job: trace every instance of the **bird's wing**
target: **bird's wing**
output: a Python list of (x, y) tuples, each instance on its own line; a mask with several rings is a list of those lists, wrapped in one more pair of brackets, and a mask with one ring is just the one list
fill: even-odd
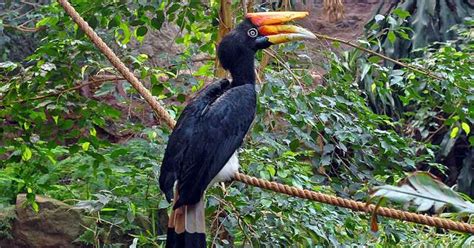
[(160, 188), (165, 194), (168, 201), (171, 201), (173, 194), (173, 189), (174, 183), (177, 179), (177, 171), (185, 153), (182, 144), (186, 144), (192, 135), (191, 130), (188, 128), (189, 124), (195, 122), (198, 115), (209, 106), (209, 104), (213, 101), (229, 88), (230, 83), (226, 78), (211, 84), (205, 87), (200, 91), (196, 95), (188, 104), (184, 109), (178, 119), (174, 129), (170, 136), (162, 163), (159, 180)]
[(176, 208), (181, 204), (192, 204), (199, 201), (203, 193), (211, 181), (224, 166), (231, 156), (240, 146), (253, 120), (255, 112), (255, 93), (252, 85), (247, 85), (230, 89), (208, 106), (204, 113), (189, 127), (193, 129), (192, 138), (188, 141), (182, 163), (178, 175), (178, 186), (179, 198), (175, 206)]
[(175, 175), (178, 180), (179, 199), (174, 206), (197, 203), (210, 182), (218, 173), (241, 144), (255, 115), (255, 92), (252, 84), (228, 89), (219, 96), (204, 106), (197, 103), (207, 96), (201, 95), (192, 102), (197, 106), (191, 106), (183, 112), (183, 116), (170, 138), (162, 166), (173, 168)]

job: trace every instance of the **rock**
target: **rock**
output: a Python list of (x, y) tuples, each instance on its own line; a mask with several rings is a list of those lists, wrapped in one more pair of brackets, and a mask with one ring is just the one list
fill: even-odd
[(16, 202), (16, 219), (13, 226), (13, 236), (17, 247), (77, 247), (81, 246), (72, 242), (79, 237), (84, 231), (83, 225), (85, 225), (82, 216), (79, 211), (60, 201), (43, 196), (36, 196), (36, 201), (39, 207), (39, 211), (37, 214), (27, 202), (26, 194), (18, 194)]

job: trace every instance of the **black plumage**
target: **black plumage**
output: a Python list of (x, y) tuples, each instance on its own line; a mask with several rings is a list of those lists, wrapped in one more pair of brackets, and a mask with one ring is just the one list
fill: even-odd
[(289, 41), (315, 37), (306, 30), (290, 25), (277, 25), (287, 21), (307, 16), (307, 12), (289, 12), (271, 13), (249, 13), (243, 22), (223, 38), (218, 48), (218, 57), (223, 68), (229, 70), (232, 76), (232, 81), (225, 79), (212, 83), (200, 91), (196, 95), (183, 110), (169, 139), (162, 164), (159, 182), (161, 189), (165, 194), (168, 201), (174, 201), (172, 213), (169, 220), (166, 247), (206, 247), (205, 229), (204, 200), (203, 196), (205, 191), (214, 181), (230, 179), (238, 169), (238, 158), (232, 157), (240, 146), (255, 116), (256, 106), (255, 75), (254, 59), (257, 50), (266, 48), (271, 45)]
[(256, 48), (255, 38), (249, 37), (246, 30), (255, 27), (249, 21), (245, 21), (224, 38), (218, 49), (218, 56), (224, 68), (229, 69), (233, 78), (232, 82), (225, 79), (212, 83), (200, 91), (189, 103), (182, 112), (170, 137), (161, 168), (160, 187), (170, 202), (173, 195), (173, 183), (178, 180), (177, 189), (180, 198), (173, 204), (175, 209), (184, 205), (194, 204), (198, 202), (211, 181), (223, 167), (232, 155), (240, 146), (255, 116), (256, 100), (254, 65), (254, 59)]
[(174, 181), (178, 180), (177, 189), (179, 193), (179, 198), (174, 205), (174, 209), (184, 205), (194, 204), (198, 202), (211, 181), (223, 167), (232, 155), (240, 146), (244, 137), (248, 130), (255, 114), (256, 96), (253, 84), (246, 84), (233, 87), (228, 80), (224, 79), (208, 86), (198, 93), (195, 97), (186, 107), (180, 117), (172, 134), (169, 139), (163, 162), (161, 174), (160, 181), (160, 186), (165, 193), (169, 201), (172, 197)]

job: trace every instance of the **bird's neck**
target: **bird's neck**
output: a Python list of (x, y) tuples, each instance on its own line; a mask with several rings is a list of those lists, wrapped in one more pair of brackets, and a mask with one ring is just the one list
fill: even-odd
[(232, 78), (232, 83), (233, 87), (234, 87), (246, 84), (255, 84), (256, 77), (255, 74), (254, 58), (249, 56), (247, 58), (243, 59), (237, 64), (239, 65), (235, 67), (230, 69), (230, 71)]

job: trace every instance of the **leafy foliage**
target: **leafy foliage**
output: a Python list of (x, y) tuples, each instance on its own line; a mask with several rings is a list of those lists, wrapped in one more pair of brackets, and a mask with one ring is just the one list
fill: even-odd
[[(55, 2), (34, 10), (36, 25), (46, 27), (37, 33), (38, 48), (24, 60), (0, 62), (0, 131), (0, 204), (12, 204), (18, 193), (26, 192), (34, 208), (34, 194), (44, 194), (73, 204), (82, 209), (95, 224), (87, 229), (78, 242), (96, 246), (117, 245), (158, 246), (163, 245), (168, 204), (156, 185), (157, 173), (170, 130), (162, 126), (136, 92), (123, 81)], [(262, 72), (264, 84), (258, 84), (259, 95), (257, 119), (240, 154), (243, 172), (295, 186), (362, 200), (367, 199), (367, 191), (372, 185), (391, 184), (418, 167), (445, 169), (436, 159), (460, 139), (472, 139), (472, 65), (469, 61), (472, 47), (466, 34), (457, 40), (423, 50), (425, 57), (413, 60), (414, 64), (423, 64), (446, 78), (442, 83), (402, 69), (392, 70), (373, 57), (366, 58), (358, 51), (326, 52), (326, 74), (321, 84), (315, 84), (309, 72), (313, 65), (301, 52), (307, 51), (302, 43), (287, 44), (270, 51), (276, 57)], [(212, 0), (206, 5), (199, 2), (151, 1), (113, 2), (74, 0), (75, 8), (145, 83), (155, 97), (164, 103), (173, 117), (178, 115), (187, 99), (209, 81), (213, 74), (218, 3)], [(208, 191), (209, 241), (220, 246), (342, 246), (355, 245), (392, 246), (409, 242), (415, 246), (430, 244), (439, 246), (468, 244), (473, 241), (460, 234), (440, 234), (433, 230), (422, 230), (415, 225), (386, 220), (380, 233), (372, 235), (367, 224), (368, 217), (330, 206), (296, 199), (233, 182), (226, 190), (216, 187)], [(167, 52), (168, 48), (146, 54), (138, 49), (151, 40), (160, 44), (158, 37), (170, 29), (178, 32), (167, 41), (176, 43), (177, 49)], [(389, 97), (395, 86), (403, 90), (397, 106), (401, 106), (397, 119), (387, 111), (379, 111), (371, 99), (383, 99), (384, 103), (395, 105), (395, 100)], [(445, 143), (431, 139), (440, 130), (449, 130)], [(411, 34), (408, 29), (389, 29), (397, 37)], [(461, 28), (455, 31), (462, 34), (467, 30)], [(234, 1), (234, 9), (238, 10), (238, 3)]]
[(426, 47), (435, 42), (442, 42), (455, 39), (458, 33), (451, 29), (456, 24), (462, 23), (463, 19), (471, 17), (474, 13), (474, 9), (469, 1), (463, 0), (445, 1), (447, 0), (435, 1), (420, 1), (408, 0), (395, 3), (382, 2), (378, 9), (379, 14), (366, 26), (370, 27), (369, 33), (373, 38), (377, 37), (377, 44), (378, 48), (383, 50), (389, 56), (395, 58), (414, 58), (423, 55), (419, 49)]
[(452, 207), (457, 211), (470, 213), (474, 213), (474, 203), (463, 200), (459, 194), (448, 187), (431, 174), (424, 172), (415, 172), (400, 182), (399, 186), (394, 186), (388, 185), (375, 187), (371, 197), (384, 197), (396, 202), (404, 203), (408, 205), (413, 205), (417, 207), (417, 211), (427, 211), (431, 209), (438, 213), (445, 209), (447, 207)]
[[(402, 122), (404, 135), (423, 143), (428, 153), (436, 154), (435, 160), (427, 164), (420, 163), (417, 167), (424, 170), (429, 169), (452, 184), (457, 182), (462, 191), (472, 196), (471, 181), (472, 174), (462, 174), (458, 171), (471, 172), (468, 166), (463, 168), (462, 164), (469, 164), (470, 158), (473, 148), (473, 139), (470, 130), (473, 125), (472, 98), (474, 81), (471, 74), (472, 68), (472, 31), (473, 21), (469, 14), (474, 11), (465, 1), (455, 1), (456, 8), (448, 8), (445, 1), (434, 2), (420, 1), (406, 1), (385, 16), (379, 14), (367, 25), (369, 38), (366, 44), (394, 57), (414, 57), (412, 64), (428, 68), (433, 75), (441, 76), (443, 80), (418, 75), (387, 63), (385, 69), (380, 72), (378, 62), (372, 57), (359, 59), (362, 67), (360, 87), (364, 89), (371, 103), (370, 107), (377, 113), (383, 113)], [(434, 41), (439, 41), (427, 47), (423, 46)], [(427, 31), (427, 35), (419, 35)], [(397, 36), (389, 36), (390, 32)], [(458, 25), (452, 25), (457, 20)]]

